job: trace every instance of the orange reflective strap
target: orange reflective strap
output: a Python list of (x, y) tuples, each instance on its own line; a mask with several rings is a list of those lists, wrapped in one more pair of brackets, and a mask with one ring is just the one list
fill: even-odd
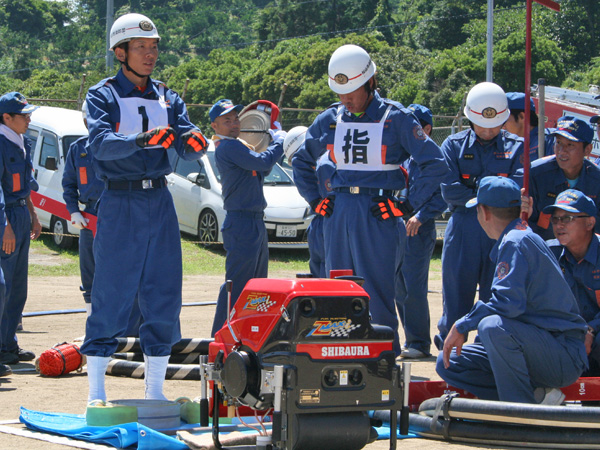
[(79, 176), (80, 184), (84, 185), (88, 183), (86, 167), (80, 167), (79, 170)]
[(19, 173), (14, 173), (13, 175), (12, 173), (13, 191), (14, 192), (16, 192), (21, 190), (21, 178)]
[(547, 230), (550, 224), (551, 214), (541, 213), (540, 214), (537, 224), (540, 227)]

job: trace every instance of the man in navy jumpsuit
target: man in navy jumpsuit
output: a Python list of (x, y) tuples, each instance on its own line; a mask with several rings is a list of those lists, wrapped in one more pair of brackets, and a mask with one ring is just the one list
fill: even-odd
[[(504, 125), (504, 129), (511, 133), (515, 134), (520, 137), (525, 137), (524, 124), (525, 94), (521, 92), (507, 92), (508, 106), (510, 110), (510, 116)], [(530, 139), (529, 143), (530, 153), (530, 162), (539, 158), (539, 147), (538, 118), (533, 100), (530, 97)], [(552, 129), (544, 128), (544, 156), (554, 155), (554, 137), (552, 133)]]
[[(443, 213), (447, 206), (438, 188), (417, 212), (406, 221), (406, 232), (404, 258), (397, 271), (396, 304), (405, 335), (405, 341), (401, 355), (405, 358), (419, 358), (429, 356), (431, 343), (430, 326), (430, 317), (428, 299), (428, 281), (430, 261), (435, 247), (436, 239), (435, 217)], [(418, 104), (412, 104), (408, 107), (419, 120), (425, 133), (430, 137), (433, 125), (433, 117), (429, 108)], [(408, 179), (408, 199), (411, 204), (417, 203), (411, 199), (419, 186), (414, 181), (418, 179), (419, 167), (411, 158), (407, 161)]]
[(544, 212), (552, 214), (551, 220), (556, 238), (547, 242), (557, 259), (564, 275), (577, 301), (582, 318), (586, 321), (588, 329), (585, 338), (586, 353), (588, 354), (589, 370), (584, 376), (600, 376), (600, 338), (598, 334), (600, 330), (600, 236), (594, 233), (596, 218), (596, 205), (592, 200), (580, 191), (569, 189), (558, 195), (554, 204), (544, 208)]
[[(593, 130), (587, 121), (571, 116), (562, 116), (557, 123), (557, 128), (552, 132), (555, 137), (554, 155), (532, 162), (530, 172), (529, 195), (532, 200), (532, 212), (529, 218), (529, 224), (532, 229), (546, 240), (554, 238), (549, 214), (542, 212), (545, 207), (553, 204), (559, 193), (569, 188), (576, 189), (584, 193), (594, 201), (598, 209), (596, 216), (596, 232), (600, 232), (600, 168), (587, 159), (592, 150)], [(514, 179), (522, 185), (523, 170), (519, 170)]]
[[(520, 217), (521, 194), (519, 186), (512, 180), (504, 177), (486, 177), (481, 181), (477, 195), (466, 207), (474, 209), (483, 228), (490, 238), (496, 241), (491, 254), (495, 267), (490, 299), (477, 302), (469, 313), (455, 322), (446, 338), (442, 352), (438, 357), (436, 371), (448, 384), (468, 391), (482, 399), (526, 403), (560, 403), (565, 396), (557, 389), (574, 383), (587, 366), (584, 338), (587, 328), (584, 320), (579, 316), (577, 304), (554, 256), (543, 240), (531, 230)], [(478, 331), (478, 339), (472, 344), (464, 345), (469, 331)]]
[(479, 224), (474, 210), (465, 207), (466, 202), (476, 194), (479, 180), (490, 175), (512, 176), (522, 165), (523, 140), (501, 129), (510, 113), (504, 91), (494, 83), (484, 82), (473, 87), (467, 97), (465, 112), (471, 123), (470, 128), (448, 137), (441, 146), (450, 170), (450, 181), (441, 185), (442, 195), (452, 213), (445, 232), (442, 256), (443, 312), (438, 324), (439, 334), (434, 337), (435, 346), (441, 351), (445, 338), (453, 323), (469, 311), (472, 306), (479, 285), (479, 299), (485, 301), (489, 298), (494, 266), (488, 255), (495, 242), (488, 237)]
[[(263, 192), (263, 181), (265, 176), (283, 155), (283, 143), (286, 132), (270, 130), (274, 140), (264, 152), (256, 152), (252, 146), (239, 138), (240, 130), (239, 112), (243, 106), (234, 104), (229, 99), (222, 99), (213, 105), (209, 113), (211, 125), (215, 132), (212, 139), (215, 143), (215, 161), (221, 177), (222, 193), (227, 214), (222, 227), (224, 246), (226, 253), (226, 280), (232, 281), (231, 300), (232, 309), (246, 284), (251, 278), (266, 278), (268, 274), (268, 240), (263, 218), (265, 208), (267, 204)], [(224, 324), (228, 315), (227, 306), (227, 286), (225, 282), (220, 289), (212, 330), (212, 337)]]
[[(71, 216), (71, 224), (80, 229), (79, 236), (79, 258), (81, 285), (87, 316), (91, 315), (91, 294), (95, 268), (93, 250), (94, 234), (88, 227), (88, 220), (81, 214), (80, 205), (85, 213), (97, 216), (97, 203), (104, 188), (104, 182), (96, 177), (92, 162), (92, 157), (88, 150), (88, 137), (84, 136), (72, 143), (68, 150), (62, 179), (63, 195), (67, 209)], [(139, 329), (141, 314), (136, 300), (125, 336), (139, 336)], [(84, 122), (87, 128), (86, 107), (82, 111), (84, 118)]]
[[(382, 98), (376, 90), (375, 65), (366, 51), (356, 45), (344, 45), (334, 52), (329, 63), (329, 86), (341, 99), (319, 115), (307, 131), (305, 143), (296, 154), (294, 161), (294, 180), (301, 194), (317, 213), (325, 212), (324, 226), (326, 269), (350, 269), (365, 279), (363, 286), (370, 297), (370, 310), (374, 323), (390, 326), (395, 333), (394, 350), (399, 356), (398, 322), (395, 305), (395, 271), (399, 237), (398, 218), (403, 214), (401, 206), (392, 193), (405, 187), (406, 181), (400, 165), (412, 155), (421, 170), (414, 202), (416, 210), (431, 196), (448, 170), (438, 146), (425, 135), (420, 124), (411, 112), (398, 103)], [(337, 165), (331, 180), (332, 187), (335, 192), (335, 207), (331, 197), (321, 198), (315, 170), (317, 159), (328, 150), (330, 159)]]
[(5, 213), (0, 216), (6, 219), (4, 233), (2, 238), (1, 265), (4, 278), (0, 281), (0, 291), (6, 289), (1, 301), (3, 310), (0, 329), (0, 364), (16, 364), (20, 362), (33, 360), (35, 356), (32, 352), (21, 349), (18, 345), (16, 333), (27, 297), (28, 279), (28, 261), (30, 240), (38, 237), (42, 230), (30, 197), (30, 192), (37, 189), (37, 184), (33, 178), (33, 171), (30, 140), (23, 134), (27, 131), (31, 118), (31, 114), (37, 107), (28, 104), (24, 96), (17, 92), (11, 92), (0, 97), (0, 112), (2, 119), (0, 126), (0, 179), (4, 196)]
[(172, 345), (180, 340), (179, 316), (182, 300), (182, 264), (179, 228), (172, 198), (166, 186), (165, 176), (172, 171), (166, 150), (172, 147), (185, 160), (197, 160), (206, 152), (207, 143), (200, 130), (190, 122), (184, 102), (175, 92), (150, 77), (158, 56), (158, 33), (151, 20), (141, 14), (126, 14), (115, 21), (111, 30), (111, 47), (122, 66), (116, 76), (104, 80), (91, 88), (87, 94), (89, 137), (89, 150), (95, 162), (96, 173), (106, 183), (98, 207), (98, 220), (94, 248), (96, 267), (92, 291), (92, 312), (87, 321), (85, 341), (80, 351), (87, 356), (89, 391), (88, 400), (106, 400), (103, 377), (110, 358), (117, 347), (116, 337), (124, 335), (137, 293), (143, 320), (140, 330), (140, 339), (145, 361), (145, 398), (150, 399), (165, 399), (162, 389)]

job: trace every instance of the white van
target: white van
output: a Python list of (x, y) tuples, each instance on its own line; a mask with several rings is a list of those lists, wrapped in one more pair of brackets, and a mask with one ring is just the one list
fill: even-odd
[[(31, 123), (26, 134), (32, 141), (32, 154), (34, 177), (39, 185), (38, 193), (44, 196), (64, 204), (63, 196), (62, 179), (66, 158), (70, 145), (79, 138), (88, 134), (80, 111), (61, 108), (43, 106), (32, 112)], [(34, 202), (41, 225), (52, 232), (55, 244), (62, 248), (67, 248), (73, 245), (74, 237), (66, 236), (67, 233), (78, 235), (80, 230), (71, 225), (70, 221), (56, 215), (43, 208), (45, 202)]]

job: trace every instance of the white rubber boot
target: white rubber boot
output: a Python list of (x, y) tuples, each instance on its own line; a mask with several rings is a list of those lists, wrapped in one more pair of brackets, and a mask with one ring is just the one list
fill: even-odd
[(148, 356), (144, 354), (145, 368), (144, 374), (145, 384), (145, 399), (158, 400), (168, 400), (163, 393), (163, 387), (168, 363), (170, 356)]
[(87, 356), (87, 371), (89, 388), (88, 403), (97, 400), (106, 401), (105, 384), (105, 375), (107, 367), (111, 358), (109, 357)]

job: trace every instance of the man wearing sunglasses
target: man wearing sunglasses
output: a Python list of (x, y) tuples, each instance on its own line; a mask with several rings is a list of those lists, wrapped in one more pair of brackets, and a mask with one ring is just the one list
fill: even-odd
[[(554, 238), (549, 214), (544, 212), (545, 207), (553, 204), (559, 194), (568, 189), (576, 189), (584, 193), (591, 198), (596, 205), (598, 211), (600, 204), (600, 168), (587, 159), (592, 150), (593, 130), (589, 123), (581, 119), (571, 116), (563, 116), (558, 120), (557, 127), (552, 133), (556, 139), (554, 146), (554, 155), (534, 161), (531, 165), (529, 194), (532, 199), (532, 212), (529, 218), (529, 227), (546, 240)], [(523, 169), (519, 169), (514, 178), (518, 183), (522, 183)], [(596, 220), (596, 232), (600, 232), (600, 220)], [(594, 216), (598, 217), (598, 212)]]
[(596, 376), (600, 375), (600, 338), (597, 333), (600, 329), (600, 307), (598, 302), (600, 298), (600, 236), (595, 234), (597, 208), (593, 200), (580, 191), (569, 189), (559, 194), (554, 204), (544, 208), (543, 212), (551, 215), (551, 221), (556, 239), (550, 240), (548, 244), (558, 260), (565, 277), (571, 288), (579, 306), (580, 314), (587, 323), (588, 329), (585, 339), (585, 345), (588, 356), (590, 368), (584, 375)]

